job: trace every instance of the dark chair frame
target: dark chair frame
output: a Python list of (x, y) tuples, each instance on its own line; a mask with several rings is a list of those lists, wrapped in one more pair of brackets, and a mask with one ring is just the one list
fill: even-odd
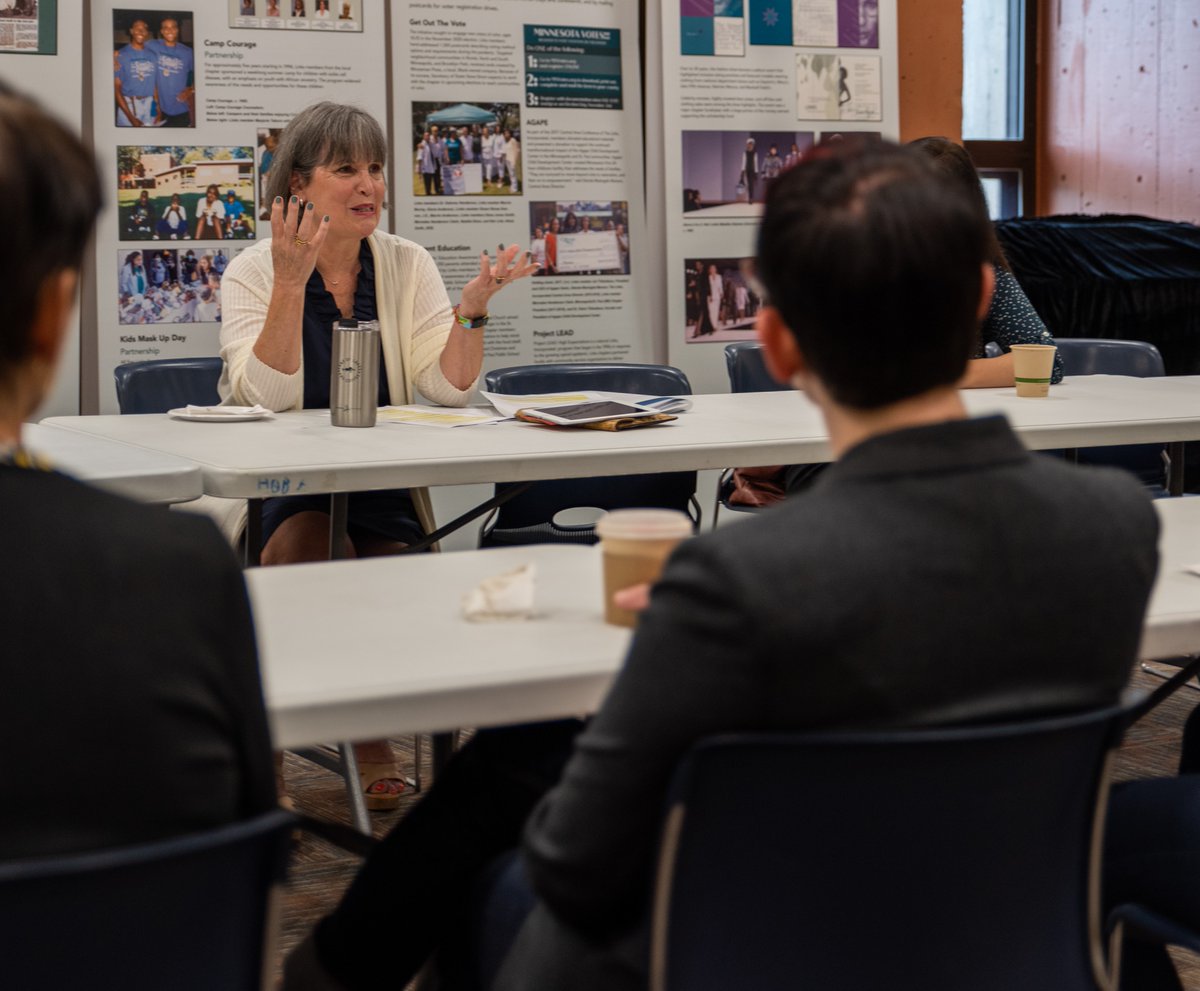
[(259, 991), (268, 969), (273, 967), (272, 888), (284, 879), (291, 836), (298, 818), (285, 810), (271, 810), (252, 819), (199, 833), (113, 849), (0, 863), (0, 953), (6, 986), (17, 988), (121, 987), (122, 991), (154, 991), (166, 987), (183, 991)]
[[(1200, 656), (1191, 656), (1165, 684), (1113, 706), (1019, 720), (932, 728), (731, 734), (699, 740), (682, 758), (670, 783), (651, 916), (651, 991), (716, 991), (735, 986), (774, 989), (887, 987), (893, 991), (1012, 991), (1075, 991), (1116, 988), (1120, 959), (1104, 960), (1098, 874), (1113, 753), (1127, 730), (1197, 673)], [(1111, 920), (1151, 924), (1131, 909)], [(1029, 969), (1033, 950), (1044, 958)]]
[[(693, 746), (675, 774), (664, 831), (653, 919), (651, 986), (655, 991), (711, 991), (736, 985), (771, 991), (803, 986), (849, 988), (883, 986), (900, 991), (947, 991), (951, 989), (1069, 991), (1108, 987), (1100, 933), (1098, 869), (1110, 750), (1119, 739), (1125, 711), (1115, 707), (1042, 720), (965, 728), (716, 737)], [(1023, 794), (1022, 782), (1035, 776), (1041, 781)]]

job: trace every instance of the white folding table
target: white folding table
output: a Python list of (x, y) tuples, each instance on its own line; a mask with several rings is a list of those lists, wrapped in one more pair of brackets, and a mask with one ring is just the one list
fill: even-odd
[[(199, 466), (207, 495), (252, 499), (301, 494), (332, 494), (331, 557), (342, 545), (346, 493), (376, 489), (474, 483), (519, 482), (556, 478), (722, 468), (734, 465), (824, 461), (831, 455), (818, 409), (797, 393), (694, 396), (694, 408), (669, 424), (618, 433), (586, 429), (552, 429), (513, 421), (448, 429), (382, 422), (370, 429), (332, 427), (328, 410), (295, 411), (252, 422), (199, 422), (176, 420), (162, 414), (54, 418), (44, 421), (52, 426), (190, 459)], [(247, 544), (250, 564), (257, 545), (257, 512), (252, 509)]]
[[(246, 572), (257, 630), (266, 697), (276, 747), (293, 748), (331, 739), (365, 738), (557, 718), (594, 711), (624, 658), (632, 632), (602, 622), (601, 560), (598, 548), (560, 545), (535, 546), (262, 568)], [(1200, 577), (1182, 571), (1184, 563), (1200, 564), (1200, 498), (1155, 501), (1163, 523), (1162, 562), (1146, 619), (1140, 655), (1144, 660), (1200, 653)], [(527, 563), (537, 568), (535, 618), (475, 624), (462, 618), (461, 596), (481, 581)]]
[(145, 502), (170, 503), (191, 501), (203, 493), (200, 468), (193, 462), (158, 451), (35, 424), (23, 424), (22, 429), (23, 442), (29, 450), (47, 459), (52, 467), (79, 480), (108, 491)]
[[(581, 429), (553, 429), (513, 422), (448, 429), (387, 423), (368, 429), (332, 427), (326, 410), (294, 411), (258, 421), (212, 423), (175, 420), (164, 414), (50, 418), (44, 424), (187, 459), (198, 465), (208, 495), (253, 499), (301, 493), (333, 495), (331, 548), (340, 548), (346, 493), (384, 488), (500, 482), (828, 461), (831, 449), (818, 409), (800, 393), (786, 392), (694, 395), (692, 410), (667, 425), (618, 433)], [(1087, 376), (1067, 379), (1044, 399), (1021, 399), (1010, 389), (966, 390), (962, 396), (971, 414), (1005, 413), (1029, 448), (1047, 449), (1159, 442), (1175, 444), (1176, 479), (1182, 481), (1182, 441), (1200, 440), (1200, 376), (1146, 378)], [(254, 511), (247, 548), (257, 549)]]
[(1174, 657), (1200, 653), (1200, 575), (1183, 570), (1188, 566), (1200, 566), (1200, 498), (1186, 497), (1178, 499), (1161, 499), (1154, 501), (1161, 523), (1159, 571), (1149, 605), (1140, 653), (1143, 659)]
[(693, 396), (694, 408), (671, 424), (617, 433), (576, 428), (552, 429), (513, 421), (448, 429), (381, 422), (371, 429), (332, 427), (328, 410), (293, 411), (259, 421), (210, 423), (175, 420), (165, 415), (56, 417), (44, 423), (186, 458), (200, 466), (206, 493), (216, 496), (247, 498), (402, 487), (533, 480), (584, 475), (722, 468), (735, 464), (763, 464), (827, 460), (830, 454), (825, 430), (817, 409), (800, 394), (780, 393)]
[[(200, 468), (206, 494), (241, 498), (401, 487), (532, 480), (587, 475), (710, 469), (741, 465), (821, 462), (830, 458), (827, 434), (817, 408), (800, 393), (786, 392), (696, 395), (692, 411), (663, 426), (617, 433), (579, 429), (552, 429), (514, 422), (443, 429), (382, 422), (371, 430), (332, 427), (327, 410), (296, 411), (253, 422), (210, 423), (175, 420), (164, 414), (53, 417), (42, 424), (137, 446), (194, 461)], [(1200, 376), (1147, 378), (1086, 376), (1067, 379), (1044, 399), (1020, 399), (1012, 389), (966, 390), (962, 394), (970, 414), (1004, 413), (1030, 449), (1200, 440)]]
[(1037, 450), (1145, 443), (1171, 443), (1200, 439), (1200, 376), (1138, 377), (1095, 375), (1069, 377), (1062, 384), (1051, 387), (1049, 397), (1037, 399), (1018, 398), (1013, 389), (964, 390), (961, 394), (970, 414), (1004, 413), (1028, 448)]
[[(594, 711), (627, 649), (631, 631), (602, 622), (601, 557), (597, 547), (538, 545), (526, 547), (367, 559), (253, 569), (246, 574), (255, 620), (265, 691), (275, 747), (291, 749), (333, 739), (374, 739), (391, 735), (538, 720)], [(536, 567), (536, 614), (529, 620), (469, 622), (462, 616), (461, 596), (481, 581), (527, 563)]]

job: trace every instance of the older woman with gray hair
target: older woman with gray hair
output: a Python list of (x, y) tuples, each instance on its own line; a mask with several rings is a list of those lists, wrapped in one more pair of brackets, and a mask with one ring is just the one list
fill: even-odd
[[(458, 304), (453, 307), (434, 262), (421, 245), (377, 229), (385, 195), (386, 140), (378, 121), (357, 107), (324, 102), (301, 111), (281, 133), (268, 180), (272, 236), (241, 252), (224, 273), (221, 354), (225, 364), (220, 386), (223, 399), (240, 404), (260, 404), (274, 410), (329, 407), (333, 323), (341, 318), (379, 321), (383, 356), (378, 392), (379, 405), (411, 403), (418, 390), (428, 401), (447, 406), (465, 406), (481, 368), (489, 300), (507, 284), (532, 273), (537, 267), (515, 246), (499, 250), (494, 260), (485, 251), (480, 254), (478, 274), (461, 290)], [(374, 556), (393, 553), (418, 540), (434, 526), (427, 494), (421, 490), (352, 493), (349, 502), (346, 556)], [(263, 511), (263, 564), (320, 560), (328, 555), (328, 499), (300, 496), (266, 500)], [(395, 807), (402, 784), (394, 773), (378, 767), (386, 756), (360, 753), (369, 807)]]

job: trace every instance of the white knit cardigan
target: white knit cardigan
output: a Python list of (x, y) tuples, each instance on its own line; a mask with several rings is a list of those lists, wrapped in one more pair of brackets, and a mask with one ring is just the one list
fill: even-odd
[[(453, 325), (453, 313), (442, 279), (427, 251), (418, 244), (378, 230), (367, 238), (374, 259), (376, 303), (390, 400), (394, 405), (411, 404), (416, 391), (435, 404), (460, 407), (466, 404), (475, 383), (460, 391), (445, 378), (438, 361)], [(273, 270), (269, 238), (241, 252), (229, 265), (222, 278), (222, 317), (220, 351), (224, 366), (218, 389), (225, 404), (252, 405), (257, 403), (276, 411), (301, 408), (303, 400), (303, 364), (292, 374), (283, 373), (261, 362), (253, 352), (253, 346), (264, 325), (273, 287)], [(427, 533), (435, 528), (431, 503), (426, 488), (410, 490), (419, 519)], [(245, 524), (244, 502), (239, 511), (217, 513), (228, 536), (234, 538)], [(204, 510), (213, 513), (215, 506), (209, 504)]]

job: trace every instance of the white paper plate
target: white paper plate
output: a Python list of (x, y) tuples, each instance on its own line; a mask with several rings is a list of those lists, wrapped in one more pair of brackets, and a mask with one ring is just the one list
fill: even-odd
[(174, 418), (185, 420), (201, 422), (236, 422), (251, 421), (269, 417), (273, 415), (269, 410), (235, 413), (205, 413), (189, 412), (187, 407), (168, 410), (168, 415)]

